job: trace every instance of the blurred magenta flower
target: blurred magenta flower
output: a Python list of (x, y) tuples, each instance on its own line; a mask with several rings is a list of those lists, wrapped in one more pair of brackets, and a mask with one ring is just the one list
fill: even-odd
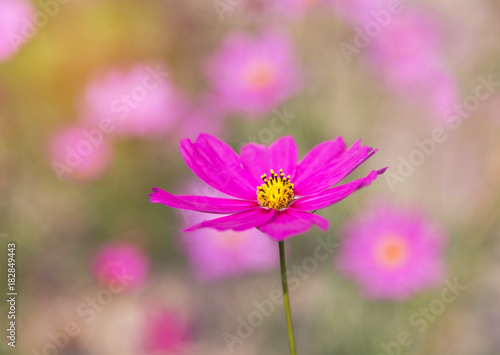
[[(239, 276), (249, 272), (264, 271), (274, 269), (279, 263), (279, 259), (274, 247), (274, 242), (261, 232), (255, 229), (238, 232), (232, 231), (219, 231), (211, 229), (201, 229), (188, 233), (180, 232), (182, 248), (188, 257), (193, 273), (201, 282), (212, 282), (231, 277)], [(183, 191), (196, 195), (201, 194), (205, 196), (224, 198), (231, 197), (216, 190), (200, 181), (193, 181)], [(193, 211), (180, 210), (181, 214), (184, 219), (183, 225), (188, 226), (207, 220), (213, 219), (215, 215), (210, 215)]]
[(368, 185), (387, 169), (372, 170), (367, 176), (336, 187), (331, 187), (343, 179), (377, 151), (372, 148), (362, 145), (357, 140), (348, 150), (341, 136), (335, 140), (323, 142), (312, 149), (302, 160), (298, 163), (298, 148), (292, 137), (282, 137), (268, 147), (250, 142), (243, 146), (239, 156), (231, 147), (211, 136), (202, 133), (194, 143), (187, 139), (181, 141), (181, 154), (192, 171), (206, 183), (221, 192), (237, 198), (233, 199), (202, 196), (176, 196), (155, 187), (150, 195), (150, 202), (161, 203), (171, 207), (209, 213), (230, 215), (200, 223), (186, 230), (191, 231), (203, 228), (213, 228), (220, 231), (229, 230), (242, 231), (256, 227), (277, 241), (306, 232), (314, 223), (322, 230), (326, 230), (329, 224), (327, 220), (310, 212), (329, 206), (345, 198), (359, 189)]
[(223, 42), (221, 46), (206, 62), (206, 74), (208, 78), (220, 105), (230, 112), (246, 114), (256, 114), (261, 115), (266, 114), (296, 93), (300, 87), (300, 76), (299, 69), (290, 40), (286, 35), (280, 32), (268, 31), (259, 35), (251, 35), (239, 33), (229, 35)]
[(445, 118), (448, 111), (452, 109), (461, 101), (460, 98), (459, 86), (455, 77), (441, 69), (436, 69), (434, 72), (430, 71), (428, 78), (428, 84), (426, 88), (423, 84), (415, 94), (420, 96), (423, 102), (428, 108), (429, 113), (432, 118), (439, 121), (445, 121)]
[(108, 167), (112, 158), (112, 149), (106, 140), (103, 134), (85, 127), (74, 125), (59, 130), (54, 133), (50, 142), (50, 153), (51, 165), (59, 179), (82, 180), (93, 180), (101, 177)]
[(367, 57), (371, 68), (387, 87), (402, 97), (419, 104), (424, 103), (434, 118), (442, 118), (444, 111), (452, 107), (458, 100), (458, 89), (455, 79), (445, 71), (441, 50), (441, 29), (433, 17), (414, 11), (408, 11), (403, 14), (399, 14), (393, 17), (388, 25), (382, 28), (380, 34), (374, 36), (367, 48)]
[(146, 281), (149, 269), (149, 259), (142, 249), (135, 244), (119, 242), (112, 242), (102, 246), (96, 253), (93, 258), (91, 264), (93, 274), (100, 283), (107, 286), (111, 282), (117, 283), (117, 287), (122, 286), (127, 290), (133, 290), (142, 286)]
[(143, 348), (147, 354), (177, 354), (184, 353), (186, 345), (190, 343), (192, 336), (189, 324), (177, 311), (168, 309), (156, 309), (155, 312), (147, 315), (144, 323)]
[(436, 23), (429, 17), (417, 12), (411, 11), (394, 17), (389, 25), (381, 29), (380, 34), (373, 37), (373, 42), (367, 47), (370, 59), (375, 69), (381, 69), (386, 80), (395, 84), (403, 84), (418, 82), (424, 79), (420, 78), (427, 73), (430, 69), (435, 69), (437, 63), (439, 63), (440, 34), (440, 30)]
[(19, 49), (19, 48), (29, 40), (28, 36), (33, 37), (35, 29), (34, 30), (33, 19), (34, 11), (30, 1), (20, 0), (0, 0), (0, 62), (4, 61), (12, 57)]
[(270, 0), (269, 5), (272, 9), (272, 10), (279, 14), (284, 14), (294, 16), (301, 16), (307, 14), (309, 11), (320, 8), (321, 6), (331, 2), (331, 0)]
[[(237, 276), (250, 272), (271, 270), (276, 268), (279, 263), (278, 255), (275, 250), (274, 242), (261, 232), (255, 229), (251, 229), (239, 232), (231, 231), (219, 231), (211, 229), (200, 229), (188, 234), (182, 233), (182, 240), (185, 252), (189, 259), (194, 275), (200, 280), (205, 282), (216, 281), (225, 278)], [(189, 222), (200, 222), (211, 219), (203, 214), (192, 212), (195, 216)]]
[(334, 12), (341, 18), (347, 21), (353, 22), (359, 25), (360, 27), (365, 28), (370, 21), (378, 22), (379, 24), (388, 25), (385, 21), (392, 21), (393, 17), (399, 16), (402, 11), (407, 9), (406, 8), (404, 3), (396, 1), (380, 0), (329, 0), (333, 5)]
[(431, 222), (421, 211), (405, 209), (400, 206), (383, 203), (375, 203), (365, 212), (356, 218), (346, 223), (343, 227), (344, 239), (342, 243), (337, 265), (341, 272), (355, 280), (361, 287), (367, 297), (384, 299), (405, 300), (424, 290), (437, 285), (444, 280), (445, 270), (443, 256), (443, 251), (445, 244), (445, 233)]
[(128, 71), (116, 69), (111, 71), (101, 78), (90, 83), (86, 89), (83, 100), (83, 106), (82, 111), (87, 123), (95, 127), (99, 127), (108, 134), (114, 134), (122, 136), (137, 136), (141, 137), (162, 135), (172, 130), (177, 120), (182, 114), (185, 107), (185, 101), (182, 95), (174, 86), (165, 67), (160, 64), (145, 64), (136, 65)]

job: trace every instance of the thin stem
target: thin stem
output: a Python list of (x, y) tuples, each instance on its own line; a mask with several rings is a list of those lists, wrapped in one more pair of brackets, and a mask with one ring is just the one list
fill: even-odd
[(291, 355), (296, 355), (295, 342), (290, 304), (288, 289), (287, 276), (285, 257), (284, 245), (284, 241), (279, 241), (280, 267), (281, 265), (281, 275), (283, 294), (285, 309), (287, 324), (289, 342)]

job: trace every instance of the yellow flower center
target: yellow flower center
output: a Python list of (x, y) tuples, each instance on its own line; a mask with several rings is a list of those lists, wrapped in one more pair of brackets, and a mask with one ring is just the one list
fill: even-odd
[(290, 182), (290, 176), (285, 177), (281, 168), (279, 177), (272, 169), (270, 171), (271, 175), (269, 179), (265, 173), (261, 177), (264, 182), (262, 185), (257, 187), (257, 198), (260, 206), (267, 208), (271, 208), (275, 210), (282, 210), (290, 205), (294, 198), (293, 188), (294, 184)]
[(253, 63), (247, 69), (245, 77), (246, 81), (250, 87), (258, 89), (263, 89), (270, 85), (274, 79), (275, 75), (273, 68), (269, 64), (265, 63)]
[(389, 234), (385, 237), (381, 239), (376, 247), (375, 254), (377, 259), (379, 263), (385, 267), (390, 269), (395, 268), (404, 264), (408, 257), (408, 247), (406, 242), (400, 237), (396, 235)]

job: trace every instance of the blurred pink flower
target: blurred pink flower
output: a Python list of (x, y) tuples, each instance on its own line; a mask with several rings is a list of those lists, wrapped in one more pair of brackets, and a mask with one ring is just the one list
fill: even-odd
[(455, 77), (441, 70), (438, 69), (434, 72), (429, 72), (429, 81), (427, 87), (424, 86), (420, 88), (420, 93), (424, 104), (428, 107), (431, 118), (440, 121), (445, 121), (446, 112), (453, 108), (457, 104), (460, 102), (460, 94), (458, 84)]
[[(250, 272), (266, 271), (277, 267), (279, 260), (275, 243), (264, 234), (256, 229), (252, 229), (241, 232), (209, 230), (198, 230), (191, 233), (180, 232), (182, 247), (188, 258), (195, 276), (204, 283), (241, 275)], [(226, 198), (230, 197), (199, 181), (193, 181), (184, 190), (190, 194), (198, 194), (218, 198)], [(215, 218), (206, 214), (192, 211), (180, 210), (184, 221), (184, 227), (210, 219)]]
[(458, 88), (454, 78), (445, 71), (441, 50), (442, 30), (435, 20), (431, 17), (415, 11), (408, 11), (393, 17), (388, 25), (382, 28), (380, 34), (372, 38), (371, 42), (366, 49), (369, 63), (374, 72), (388, 88), (412, 102), (425, 105), (429, 114), (436, 118), (441, 119), (445, 110), (451, 108), (458, 99)]
[(230, 112), (246, 114), (266, 114), (299, 91), (300, 83), (299, 69), (289, 37), (282, 33), (269, 31), (255, 36), (240, 33), (229, 35), (223, 42), (220, 48), (206, 61), (206, 74), (216, 95), (219, 99), (219, 104)]
[(373, 37), (369, 46), (367, 47), (369, 58), (375, 70), (380, 71), (383, 77), (389, 84), (406, 86), (407, 84), (420, 83), (424, 80), (426, 75), (431, 69), (434, 70), (439, 63), (439, 45), (440, 29), (432, 19), (416, 12), (408, 12), (393, 18), (390, 24), (382, 29), (379, 35)]
[(171, 130), (182, 113), (185, 105), (184, 99), (169, 79), (169, 72), (160, 64), (140, 64), (126, 72), (116, 69), (99, 79), (90, 83), (85, 92), (83, 102), (83, 108), (84, 116), (91, 125), (99, 127), (105, 124), (109, 133), (124, 136), (156, 136), (164, 134)]
[(331, 2), (331, 0), (274, 0), (269, 2), (269, 5), (275, 13), (296, 16), (301, 16), (312, 10), (320, 8), (321, 6)]
[(108, 286), (109, 283), (113, 281), (117, 283), (117, 287), (122, 286), (127, 290), (132, 290), (141, 287), (147, 279), (149, 267), (149, 260), (146, 254), (136, 245), (122, 242), (112, 242), (101, 247), (96, 253), (92, 260), (91, 265), (93, 273), (97, 280), (102, 284)]
[(50, 152), (51, 165), (59, 179), (82, 180), (93, 180), (99, 178), (103, 174), (110, 164), (112, 156), (112, 148), (106, 141), (104, 136), (96, 131), (80, 126), (75, 125), (58, 130), (53, 135), (50, 142)]
[(34, 12), (31, 2), (23, 0), (0, 0), (0, 62), (11, 58), (28, 39), (26, 36), (33, 34), (25, 32), (29, 29), (33, 29), (32, 20)]
[(192, 335), (187, 322), (179, 313), (174, 310), (164, 309), (160, 309), (147, 316), (144, 323), (143, 348), (146, 353), (151, 354), (176, 354), (185, 353), (185, 346), (191, 341)]
[(341, 272), (355, 280), (361, 287), (368, 298), (376, 298), (402, 300), (407, 299), (419, 292), (437, 285), (444, 280), (445, 271), (443, 256), (443, 251), (445, 244), (445, 234), (425, 217), (420, 211), (403, 209), (399, 206), (380, 203), (375, 203), (366, 212), (345, 224), (343, 229), (344, 239), (342, 243), (337, 265)]
[(374, 19), (374, 13), (389, 9), (389, 4), (393, 1), (383, 0), (329, 0), (333, 5), (334, 11), (338, 16), (348, 21), (357, 23), (362, 26), (366, 24), (366, 22)]
[[(233, 231), (220, 231), (209, 229), (203, 229), (190, 233), (182, 232), (182, 240), (184, 248), (192, 267), (193, 272), (198, 279), (205, 282), (216, 281), (225, 278), (237, 276), (250, 272), (271, 270), (279, 266), (279, 260), (275, 242), (256, 229), (251, 229), (239, 232)], [(197, 217), (191, 218), (191, 222), (201, 222), (208, 219), (205, 214), (193, 212)]]

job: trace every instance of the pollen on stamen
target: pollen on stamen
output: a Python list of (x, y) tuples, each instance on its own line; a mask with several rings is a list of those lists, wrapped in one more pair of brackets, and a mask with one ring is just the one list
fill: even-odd
[(261, 179), (265, 183), (257, 187), (257, 198), (259, 203), (262, 207), (271, 208), (275, 210), (282, 210), (286, 208), (290, 205), (294, 198), (293, 185), (290, 181), (290, 175), (285, 177), (282, 169), (279, 170), (279, 175), (277, 174), (271, 168), (269, 180), (266, 174), (261, 175)]

